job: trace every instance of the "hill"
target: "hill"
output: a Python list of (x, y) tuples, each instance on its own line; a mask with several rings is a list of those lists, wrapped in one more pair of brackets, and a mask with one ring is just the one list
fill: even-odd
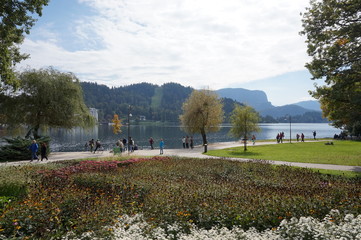
[[(190, 87), (185, 87), (176, 83), (167, 83), (160, 86), (148, 83), (142, 83), (119, 87), (114, 87), (110, 88), (104, 85), (99, 85), (96, 83), (82, 82), (81, 85), (83, 89), (84, 99), (87, 106), (98, 109), (99, 121), (106, 123), (111, 122), (114, 114), (118, 114), (121, 119), (126, 119), (129, 111), (129, 105), (131, 108), (131, 112), (135, 119), (144, 118), (151, 121), (172, 122), (179, 123), (179, 117), (182, 113), (182, 104), (189, 96), (194, 89)], [(224, 106), (225, 118), (225, 122), (229, 122), (229, 117), (233, 109), (235, 103), (250, 105), (258, 111), (262, 117), (262, 122), (283, 122), (286, 116), (291, 115), (294, 122), (327, 122), (322, 117), (321, 111), (315, 111), (310, 108), (315, 108), (316, 104), (309, 102), (302, 102), (298, 104), (294, 104), (277, 107), (272, 105), (268, 100), (266, 95), (263, 91), (238, 88), (229, 88), (216, 91), (222, 99)], [(309, 110), (302, 106), (310, 107)]]
[(308, 101), (304, 101), (296, 103), (293, 104), (301, 107), (302, 107), (306, 109), (317, 111), (321, 111), (321, 107), (319, 102), (314, 100), (310, 100)]
[[(182, 113), (182, 108), (183, 102), (187, 99), (194, 89), (190, 87), (185, 87), (176, 83), (167, 83), (160, 86), (148, 83), (133, 84), (127, 86), (110, 88), (104, 85), (99, 85), (96, 83), (82, 82), (81, 85), (83, 90), (84, 100), (87, 106), (89, 107), (98, 109), (99, 121), (106, 123), (110, 122), (114, 115), (114, 114), (118, 114), (121, 119), (126, 119), (129, 111), (129, 105), (131, 108), (131, 112), (134, 118), (139, 120), (142, 115), (145, 119), (153, 121), (172, 122), (179, 123), (179, 117)], [(223, 98), (225, 117), (227, 121), (232, 110), (235, 103), (242, 104), (229, 98)]]

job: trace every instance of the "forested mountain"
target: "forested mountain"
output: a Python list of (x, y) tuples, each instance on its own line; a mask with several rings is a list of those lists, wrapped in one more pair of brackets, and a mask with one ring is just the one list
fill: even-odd
[[(95, 83), (82, 82), (81, 84), (83, 89), (84, 99), (87, 106), (98, 109), (99, 117), (99, 122), (110, 122), (114, 114), (118, 114), (121, 119), (126, 120), (130, 105), (134, 120), (144, 115), (147, 120), (158, 121), (179, 122), (179, 115), (182, 114), (182, 104), (189, 96), (194, 89), (190, 87), (185, 87), (176, 83), (167, 83), (160, 86), (147, 83), (134, 84), (122, 87), (110, 88), (104, 85), (99, 85)], [(239, 103), (231, 99), (223, 98), (224, 105), (225, 119), (227, 120), (233, 108), (234, 104)]]
[[(100, 122), (110, 123), (115, 113), (122, 119), (126, 121), (130, 105), (131, 109), (132, 119), (138, 119), (143, 115), (147, 120), (156, 121), (163, 121), (179, 123), (179, 115), (182, 114), (182, 104), (189, 96), (194, 89), (190, 87), (185, 87), (176, 83), (167, 83), (160, 86), (148, 83), (142, 83), (119, 87), (110, 88), (104, 85), (99, 85), (96, 83), (82, 82), (81, 84), (83, 89), (84, 99), (87, 106), (98, 109), (99, 117)], [(284, 116), (291, 113), (293, 122), (325, 122), (326, 120), (321, 118), (321, 112), (315, 112), (307, 110), (295, 105), (285, 105), (287, 106), (273, 107), (268, 111), (264, 110), (259, 112), (262, 116), (262, 122), (283, 122)], [(225, 114), (225, 122), (229, 122), (229, 118), (235, 103), (243, 105), (231, 96), (223, 96), (222, 100), (224, 105), (223, 109)], [(264, 93), (263, 99), (268, 99)], [(299, 108), (303, 111), (293, 111)]]

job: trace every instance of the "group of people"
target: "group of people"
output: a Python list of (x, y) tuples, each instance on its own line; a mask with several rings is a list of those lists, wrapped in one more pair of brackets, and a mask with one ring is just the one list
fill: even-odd
[(298, 143), (301, 137), (301, 142), (304, 142), (304, 137), (305, 137), (303, 133), (302, 132), (300, 136), (297, 132), (296, 137), (296, 139)]
[(283, 140), (285, 136), (284, 132), (279, 132), (281, 133), (278, 133), (276, 137), (277, 143), (283, 143)]
[[(36, 140), (32, 140), (32, 144), (29, 147), (30, 152), (31, 150), (31, 158), (30, 162), (31, 162), (36, 159), (37, 160), (39, 161), (38, 154), (39, 146)], [(47, 153), (47, 146), (45, 142), (43, 142), (44, 143), (41, 143), (40, 149), (41, 161), (43, 161), (44, 157), (47, 161), (48, 160)]]
[(184, 149), (189, 148), (193, 149), (194, 147), (194, 143), (193, 136), (189, 137), (190, 136), (183, 136), (182, 140), (182, 144)]
[(85, 144), (86, 151), (88, 147), (90, 148), (90, 152), (93, 152), (95, 154), (96, 151), (102, 150), (102, 151), (104, 150), (101, 143), (99, 139), (96, 140), (92, 139), (90, 141)]
[[(130, 152), (135, 152), (133, 151), (138, 150), (138, 146), (135, 142), (132, 137), (129, 137), (128, 140), (124, 138), (120, 139), (116, 142), (116, 146), (120, 148), (120, 152), (125, 152), (128, 148)], [(128, 145), (129, 142), (129, 147)]]
[[(164, 154), (164, 148), (165, 144), (163, 139), (161, 138), (159, 143), (160, 155)], [(155, 149), (154, 148), (154, 142), (155, 142), (153, 138), (151, 136), (149, 139), (149, 142), (151, 150)]]
[[(116, 146), (120, 148), (120, 152), (125, 152), (128, 148), (130, 152), (134, 152), (134, 150), (138, 150), (138, 146), (137, 146), (132, 138), (133, 137), (129, 137), (128, 142), (124, 137), (123, 139), (119, 139), (116, 143)], [(164, 147), (164, 143), (163, 139), (160, 139), (160, 143), (159, 146), (160, 150), (160, 154), (163, 154)], [(150, 149), (153, 150), (155, 141), (154, 140), (151, 136), (149, 139)], [(128, 145), (129, 142), (129, 147)]]
[[(283, 143), (284, 135), (285, 137), (284, 132), (279, 132), (281, 133), (278, 133), (276, 137), (277, 143)], [(305, 138), (305, 137), (304, 133), (301, 133), (301, 135), (297, 133), (296, 135), (296, 139), (298, 143), (301, 139), (301, 142), (304, 142)], [(312, 134), (315, 141), (316, 139), (316, 135), (317, 135), (316, 131), (313, 131)]]

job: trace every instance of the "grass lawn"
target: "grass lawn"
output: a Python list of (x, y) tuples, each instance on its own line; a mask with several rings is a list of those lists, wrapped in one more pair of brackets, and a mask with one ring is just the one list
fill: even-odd
[(244, 158), (293, 162), (311, 163), (328, 164), (345, 165), (356, 166), (361, 166), (361, 142), (355, 141), (333, 141), (334, 145), (327, 145), (323, 142), (313, 142), (295, 143), (289, 144), (289, 143), (255, 146), (248, 145), (248, 151), (244, 152), (243, 150), (243, 146), (218, 150), (209, 150), (206, 155), (213, 156), (237, 158)]
[(323, 174), (337, 176), (341, 176), (347, 178), (361, 178), (361, 172), (351, 171), (345, 171), (335, 170), (317, 169), (311, 169), (311, 171), (317, 172)]

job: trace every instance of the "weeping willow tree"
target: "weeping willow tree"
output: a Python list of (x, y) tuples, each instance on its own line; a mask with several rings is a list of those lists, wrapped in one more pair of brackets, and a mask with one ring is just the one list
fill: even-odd
[(15, 92), (10, 93), (6, 95), (2, 93), (0, 107), (1, 122), (10, 126), (14, 126), (25, 125), (29, 127), (26, 138), (31, 137), (35, 139), (40, 137), (38, 132), (40, 127), (71, 128), (78, 126), (85, 127), (95, 125), (95, 120), (90, 114), (89, 110), (84, 103), (82, 90), (78, 79), (71, 73), (64, 73), (51, 68), (37, 70), (33, 69), (24, 71), (17, 76), (20, 82), (20, 88)]
[(207, 152), (207, 133), (219, 131), (219, 126), (223, 120), (223, 105), (217, 94), (215, 92), (208, 90), (194, 90), (190, 96), (183, 104), (183, 113), (180, 117), (183, 129), (188, 133), (193, 134), (197, 133), (201, 134), (203, 142), (204, 148), (204, 152)]
[(244, 151), (247, 151), (247, 139), (249, 139), (250, 138), (252, 133), (261, 131), (258, 125), (260, 119), (259, 115), (252, 107), (248, 106), (241, 106), (236, 104), (234, 109), (231, 115), (231, 119), (232, 127), (230, 130), (229, 134), (234, 137), (238, 139), (243, 138), (244, 140)]

